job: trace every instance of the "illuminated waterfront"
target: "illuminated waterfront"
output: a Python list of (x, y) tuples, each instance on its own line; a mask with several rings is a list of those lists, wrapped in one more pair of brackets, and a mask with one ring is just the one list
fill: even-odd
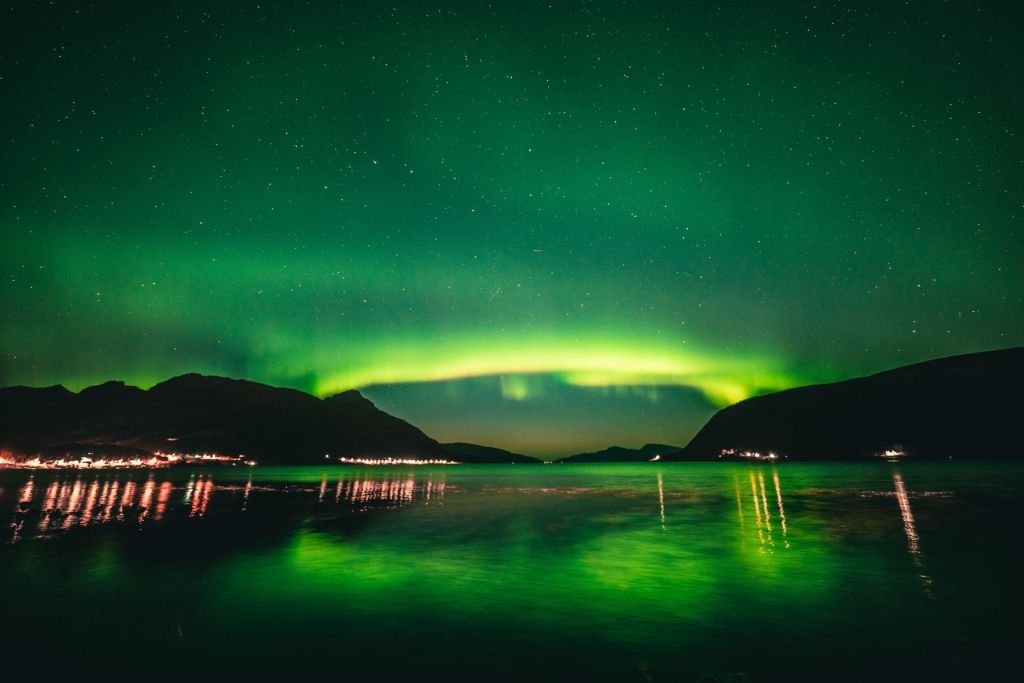
[(157, 469), (175, 466), (200, 466), (205, 465), (238, 466), (242, 465), (251, 467), (257, 465), (256, 461), (247, 459), (243, 456), (231, 456), (208, 453), (169, 453), (157, 452), (151, 455), (127, 457), (91, 454), (87, 456), (48, 458), (17, 456), (7, 451), (0, 451), (0, 469), (43, 470), (66, 470)]
[(1017, 639), (1016, 562), (1024, 468), (1015, 465), (899, 464), (780, 465), (733, 463), (617, 465), (226, 468), (102, 471), (7, 471), (0, 473), (0, 505), (10, 521), (0, 574), (9, 591), (0, 615), (13, 628), (6, 642), (22, 658), (46, 656), (50, 670), (96, 664), (116, 651), (121, 664), (198, 672), (339, 671), (376, 680), (435, 674), (460, 679), (580, 678), (610, 680), (817, 680), (826, 669), (831, 679), (964, 678), (1010, 660)]

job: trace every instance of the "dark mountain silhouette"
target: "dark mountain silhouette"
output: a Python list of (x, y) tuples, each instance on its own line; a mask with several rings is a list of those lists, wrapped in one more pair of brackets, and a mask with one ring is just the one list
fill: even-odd
[(469, 459), (477, 463), (539, 463), (539, 460), (528, 456), (508, 451), (503, 449), (461, 442), (440, 444), (442, 448), (449, 453), (453, 454), (453, 459)]
[(596, 452), (578, 454), (564, 457), (557, 462), (570, 463), (609, 462), (646, 462), (657, 456), (663, 458), (669, 454), (679, 451), (679, 447), (661, 444), (646, 444), (638, 449), (633, 449), (615, 446)]
[(60, 386), (44, 388), (13, 387), (0, 389), (0, 446), (19, 455), (49, 457), (84, 454), (89, 451), (115, 456), (159, 452), (242, 454), (263, 464), (293, 464), (322, 463), (325, 456), (399, 456), (418, 459), (439, 458), (476, 462), (488, 460), (471, 455), (456, 456), (412, 425), (379, 410), (357, 391), (349, 391), (323, 399), (295, 390), (274, 387), (243, 380), (188, 374), (160, 383), (147, 390), (112, 381), (74, 393)]
[(870, 458), (879, 452), (899, 446), (911, 457), (971, 459), (1019, 457), (1024, 454), (1022, 443), (1020, 390), (1024, 381), (1024, 347), (943, 358), (837, 383), (803, 387), (749, 399), (718, 411), (684, 449), (664, 459), (673, 460), (717, 458), (724, 450), (774, 451), (787, 458), (823, 460)]

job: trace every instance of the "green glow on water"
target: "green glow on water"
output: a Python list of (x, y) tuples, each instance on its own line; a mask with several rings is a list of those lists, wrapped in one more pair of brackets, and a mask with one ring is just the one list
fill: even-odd
[[(174, 504), (160, 522), (133, 520), (134, 509), (82, 527), (66, 515), (45, 532), (28, 531), (6, 548), (0, 578), (16, 588), (3, 613), (32, 632), (75, 632), (75, 640), (49, 642), (47, 647), (89, 658), (109, 639), (130, 644), (133, 655), (216, 668), (226, 652), (237, 666), (327, 668), (326, 654), (347, 653), (339, 672), (394, 677), (429, 672), (454, 677), (518, 678), (536, 673), (618, 680), (685, 680), (701, 676), (812, 679), (826, 666), (840, 679), (975, 670), (1000, 662), (1011, 651), (1014, 548), (1003, 540), (1018, 524), (1024, 469), (1011, 465), (789, 465), (776, 468), (713, 463), (707, 464), (397, 468), (270, 468), (170, 473)], [(34, 489), (65, 503), (62, 492), (79, 474), (38, 477)], [(0, 504), (9, 506), (25, 475), (1, 474)], [(896, 474), (905, 485), (906, 500), (897, 495)], [(94, 475), (100, 479), (136, 476), (119, 473)]]

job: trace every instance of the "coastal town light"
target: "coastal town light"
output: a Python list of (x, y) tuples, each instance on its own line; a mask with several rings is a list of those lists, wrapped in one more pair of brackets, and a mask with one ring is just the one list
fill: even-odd
[(209, 453), (165, 453), (158, 451), (149, 457), (111, 457), (92, 453), (76, 458), (65, 457), (46, 460), (36, 457), (26, 459), (17, 457), (9, 453), (0, 454), (0, 469), (64, 470), (69, 469), (151, 469), (164, 468), (179, 464), (190, 465), (212, 464), (227, 465), (247, 464), (253, 467), (256, 463), (252, 460), (245, 461), (242, 455), (232, 456)]
[(732, 457), (738, 457), (746, 460), (774, 462), (780, 459), (779, 454), (773, 451), (769, 451), (765, 453), (753, 450), (745, 450), (741, 451), (731, 448), (721, 450), (718, 456), (719, 458)]
[(405, 465), (456, 465), (461, 463), (457, 461), (442, 459), (429, 459), (395, 458), (391, 457), (383, 458), (360, 458), (338, 457), (337, 459), (340, 463), (347, 464), (354, 464), (374, 466)]

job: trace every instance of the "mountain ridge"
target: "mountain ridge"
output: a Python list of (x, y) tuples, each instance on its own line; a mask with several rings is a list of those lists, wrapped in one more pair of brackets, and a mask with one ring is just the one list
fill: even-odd
[(532, 464), (541, 463), (539, 459), (495, 447), (487, 446), (464, 442), (451, 442), (440, 444), (447, 452), (463, 457), (467, 456), (491, 463), (528, 463)]
[(321, 464), (327, 455), (334, 457), (388, 456), (415, 459), (451, 459), (469, 462), (487, 461), (483, 458), (452, 454), (414, 425), (380, 410), (356, 389), (321, 398), (297, 390), (213, 375), (185, 373), (143, 389), (115, 379), (72, 392), (61, 385), (37, 388), (19, 386), (0, 388), (0, 446), (19, 456), (56, 457), (88, 450), (144, 453), (169, 452), (214, 452), (225, 455), (244, 455), (265, 464)]
[(719, 410), (683, 449), (667, 456), (665, 460), (695, 460), (721, 457), (725, 451), (760, 453), (775, 452), (782, 458), (809, 460), (866, 459), (892, 449), (920, 458), (1009, 458), (1021, 453), (1020, 435), (1014, 427), (1022, 416), (1015, 391), (1024, 381), (1024, 346), (934, 359), (834, 383), (804, 386), (748, 399)]
[(661, 457), (680, 450), (678, 446), (653, 443), (647, 443), (637, 449), (633, 449), (614, 445), (599, 451), (576, 454), (559, 458), (556, 462), (565, 463), (612, 462), (642, 462), (649, 461), (656, 457)]

